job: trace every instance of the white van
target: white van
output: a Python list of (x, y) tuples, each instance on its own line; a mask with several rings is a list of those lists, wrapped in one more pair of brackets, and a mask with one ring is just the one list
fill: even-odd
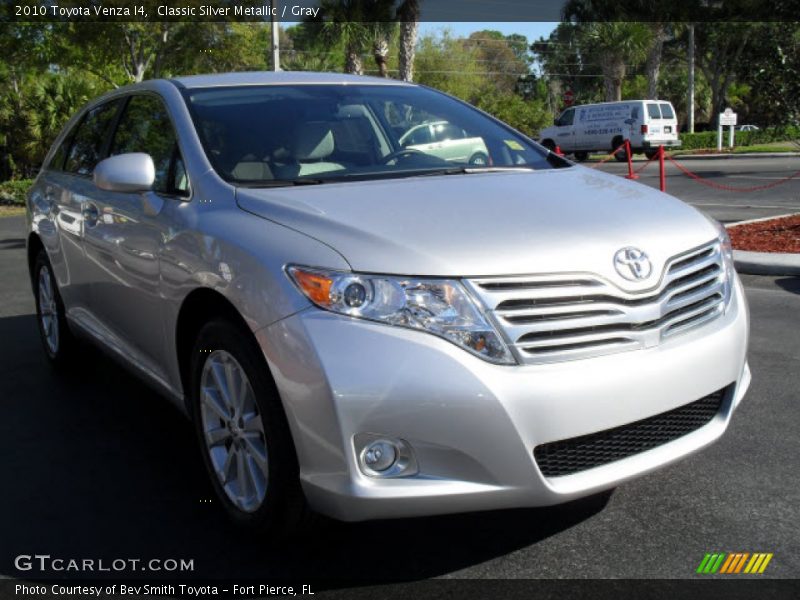
[[(634, 152), (643, 152), (650, 158), (655, 155), (659, 146), (680, 147), (676, 114), (670, 102), (657, 100), (629, 100), (576, 106), (564, 110), (552, 126), (540, 131), (540, 143), (552, 151), (557, 146), (565, 153), (572, 153), (579, 162), (585, 160), (590, 152), (609, 152), (624, 143), (628, 139)], [(626, 156), (623, 151), (616, 154), (617, 160), (625, 160)]]

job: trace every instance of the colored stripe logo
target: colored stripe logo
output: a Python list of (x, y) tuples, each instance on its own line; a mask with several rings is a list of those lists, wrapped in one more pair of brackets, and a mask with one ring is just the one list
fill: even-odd
[(706, 553), (696, 571), (699, 574), (713, 574), (717, 573), (724, 574), (762, 574), (773, 557), (773, 553), (754, 553), (738, 552), (736, 553)]

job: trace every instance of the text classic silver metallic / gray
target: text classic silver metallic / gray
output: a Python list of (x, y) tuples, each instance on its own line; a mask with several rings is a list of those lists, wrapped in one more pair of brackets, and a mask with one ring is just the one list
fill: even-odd
[[(70, 363), (78, 337), (95, 342), (175, 402), (192, 418), (213, 485), (227, 512), (239, 524), (276, 531), (317, 512), (347, 521), (553, 504), (596, 493), (683, 458), (720, 438), (748, 387), (748, 311), (724, 229), (677, 199), (633, 182), (574, 165), (471, 106), (428, 88), (385, 79), (314, 73), (242, 73), (150, 81), (113, 91), (91, 103), (71, 120), (52, 148), (28, 198), (28, 256), (44, 350), (56, 368)], [(462, 138), (482, 140), (480, 159), (437, 152), (437, 145)]]

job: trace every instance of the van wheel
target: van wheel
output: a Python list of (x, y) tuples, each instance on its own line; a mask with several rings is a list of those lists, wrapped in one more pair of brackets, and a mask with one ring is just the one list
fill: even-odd
[(652, 160), (654, 158), (658, 155), (658, 150), (645, 150), (644, 153), (645, 155), (648, 160)]
[[(619, 162), (623, 162), (627, 161), (627, 152), (623, 146), (620, 150), (615, 153), (615, 159)], [(612, 146), (611, 150), (613, 151), (620, 147), (625, 141), (625, 139), (621, 137), (617, 137), (612, 140)]]
[(294, 533), (310, 516), (299, 480), (299, 470), (295, 450), (280, 398), (261, 355), (261, 351), (249, 332), (232, 321), (220, 319), (209, 322), (199, 331), (193, 351), (191, 369), (191, 403), (194, 423), (204, 462), (216, 494), (228, 515), (234, 523), (250, 529), (280, 535)]
[(52, 365), (58, 369), (67, 365), (72, 354), (76, 341), (70, 330), (65, 317), (65, 309), (57, 285), (50, 262), (45, 251), (41, 249), (38, 254), (34, 264), (33, 283), (39, 333), (47, 357)]
[(479, 166), (487, 166), (489, 161), (487, 155), (481, 152), (477, 152), (471, 156), (468, 161), (470, 165)]
[(584, 151), (578, 151), (580, 152), (575, 152), (574, 155), (575, 159), (579, 162), (583, 162), (587, 160), (588, 158), (588, 152)]
[(543, 141), (542, 140), (541, 145), (550, 151), (554, 153), (556, 146), (553, 140), (547, 139)]

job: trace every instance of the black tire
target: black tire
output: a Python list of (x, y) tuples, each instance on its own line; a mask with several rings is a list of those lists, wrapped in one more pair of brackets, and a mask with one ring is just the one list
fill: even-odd
[(475, 152), (469, 159), (469, 164), (475, 166), (488, 166), (489, 162), (488, 156), (482, 152)]
[[(226, 319), (209, 321), (199, 332), (193, 351), (191, 363), (191, 405), (193, 420), (204, 464), (217, 496), (225, 511), (234, 523), (250, 530), (282, 537), (296, 533), (310, 524), (313, 515), (308, 507), (300, 485), (297, 457), (288, 424), (279, 395), (262, 354), (250, 331), (241, 325)], [(256, 510), (247, 512), (236, 506), (225, 491), (215, 471), (206, 441), (200, 403), (200, 391), (203, 368), (210, 356), (219, 349), (234, 357), (246, 375), (251, 387), (263, 426), (267, 454), (268, 474), (265, 496)]]
[(654, 158), (658, 155), (658, 150), (645, 150), (644, 153), (645, 155), (648, 160), (652, 160)]
[(547, 139), (542, 142), (541, 141), (541, 145), (550, 151), (554, 153), (556, 146), (553, 140)]
[(587, 160), (589, 155), (588, 152), (584, 151), (578, 151), (574, 153), (575, 160), (579, 162), (583, 162)]
[[(624, 147), (615, 153), (615, 159), (619, 162), (623, 162), (627, 161), (627, 153)], [(616, 150), (619, 146), (623, 144), (625, 140), (622, 138), (615, 138), (612, 142), (612, 151)]]
[[(46, 356), (53, 367), (58, 369), (68, 366), (74, 356), (74, 352), (77, 341), (70, 330), (66, 318), (64, 305), (53, 272), (52, 266), (46, 253), (42, 248), (37, 255), (34, 264), (32, 284), (36, 307), (37, 324), (40, 337)], [(49, 283), (49, 292), (41, 289), (43, 276)], [(51, 319), (46, 319), (43, 310), (48, 313)], [(43, 306), (44, 302), (50, 306)], [(46, 320), (49, 325), (45, 325)]]

